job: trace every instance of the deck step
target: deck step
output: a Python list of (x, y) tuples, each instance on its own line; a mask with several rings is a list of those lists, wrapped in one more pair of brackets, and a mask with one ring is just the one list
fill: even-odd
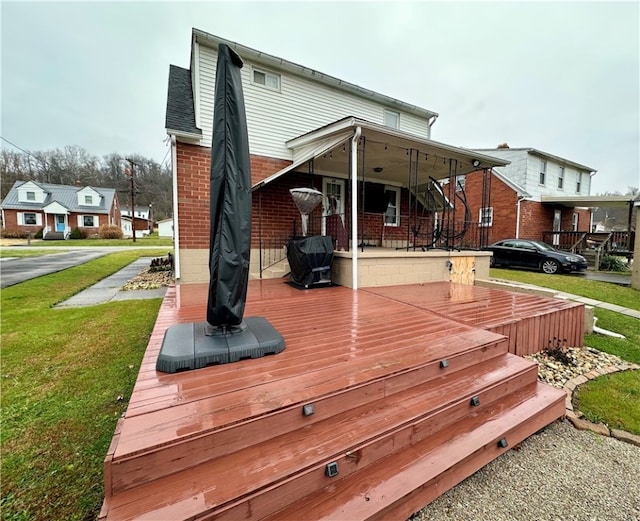
[[(495, 409), (506, 396), (519, 395), (519, 401), (534, 394), (537, 371), (536, 365), (514, 355), (504, 354), (478, 364), (405, 389), (339, 413), (323, 414), (323, 405), (317, 407), (318, 421), (311, 415), (306, 426), (299, 408), (295, 414), (303, 421), (297, 430), (265, 440), (231, 430), (226, 437), (213, 437), (207, 441), (211, 447), (225, 447), (235, 439), (241, 442), (237, 451), (201, 463), (196, 467), (173, 473), (162, 478), (116, 494), (112, 499), (110, 508), (117, 519), (133, 519), (137, 513), (144, 512), (153, 519), (191, 519), (206, 513), (233, 511), (230, 518), (246, 517), (240, 514), (256, 496), (265, 495), (259, 502), (269, 505), (270, 510), (252, 508), (253, 516), (246, 519), (259, 519), (273, 511), (274, 498), (286, 497), (288, 501), (294, 501), (325, 485), (325, 464), (352, 454), (352, 472), (361, 466), (369, 465), (392, 452), (401, 451), (420, 440), (434, 436), (440, 430), (478, 411)], [(140, 460), (133, 460), (139, 470), (139, 479), (143, 479), (143, 470), (149, 471), (148, 462), (140, 466)], [(472, 397), (478, 397), (479, 407), (470, 406)], [(175, 469), (173, 462), (164, 462), (168, 470)], [(206, 505), (193, 497), (209, 498)], [(135, 470), (130, 464), (128, 479)], [(116, 480), (113, 488), (117, 492), (120, 487)], [(262, 431), (269, 431), (260, 424)]]
[[(128, 439), (119, 442), (117, 449), (108, 463), (112, 491), (118, 492), (206, 462), (244, 448), (249, 440), (255, 444), (300, 428), (305, 428), (343, 411), (346, 403), (352, 409), (409, 389), (419, 383), (426, 383), (439, 378), (445, 373), (452, 374), (501, 357), (507, 353), (506, 339), (490, 333), (484, 333), (483, 341), (473, 344), (467, 334), (432, 342), (425, 351), (417, 348), (393, 351), (391, 359), (375, 351), (346, 367), (337, 360), (335, 366), (325, 367), (321, 370), (303, 373), (286, 381), (286, 386), (272, 373), (273, 380), (253, 385), (252, 393), (259, 389), (262, 396), (268, 397), (272, 408), (263, 410), (246, 398), (246, 393), (227, 393), (215, 399), (202, 400), (199, 407), (200, 422), (196, 423), (191, 419), (194, 413), (192, 405), (187, 403), (156, 413), (130, 417), (122, 428)], [(301, 410), (306, 403), (314, 403), (316, 411), (313, 416), (303, 417)], [(446, 358), (448, 366), (444, 371), (440, 366), (440, 361)], [(166, 438), (156, 428), (160, 421)]]
[[(534, 397), (523, 396), (523, 391), (512, 395), (493, 408), (487, 408), (470, 417), (451, 425), (434, 435), (424, 439), (407, 449), (388, 456), (385, 460), (363, 468), (341, 480), (337, 479), (319, 491), (263, 519), (263, 521), (297, 521), (301, 519), (328, 520), (359, 520), (406, 519), (452, 487), (528, 437), (564, 414), (564, 392), (538, 382)], [(509, 445), (505, 449), (497, 444), (503, 437)], [(337, 464), (349, 466), (348, 459), (342, 458)], [(249, 504), (247, 513), (257, 505)], [(227, 519), (219, 516), (215, 519)]]

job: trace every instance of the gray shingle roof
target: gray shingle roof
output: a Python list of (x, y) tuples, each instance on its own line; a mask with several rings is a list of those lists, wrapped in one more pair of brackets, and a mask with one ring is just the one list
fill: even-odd
[(83, 187), (30, 182), (35, 184), (45, 191), (47, 195), (43, 203), (29, 203), (19, 201), (17, 188), (30, 181), (16, 181), (7, 195), (0, 205), (1, 209), (30, 210), (40, 210), (46, 206), (54, 202), (61, 204), (71, 212), (97, 214), (109, 214), (115, 195), (115, 190), (110, 188), (103, 188), (89, 187), (101, 195), (100, 205), (96, 206), (79, 205), (78, 202), (77, 192), (85, 188)]
[(202, 131), (196, 126), (191, 74), (189, 70), (174, 65), (170, 65), (165, 125), (166, 129), (201, 135)]

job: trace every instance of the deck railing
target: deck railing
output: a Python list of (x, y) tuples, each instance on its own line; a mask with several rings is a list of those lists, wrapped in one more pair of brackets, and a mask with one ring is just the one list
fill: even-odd
[(558, 249), (575, 253), (582, 253), (589, 250), (598, 250), (603, 252), (629, 255), (633, 252), (635, 239), (635, 232), (620, 231), (604, 232), (594, 232), (594, 233), (574, 231), (547, 231), (542, 233), (542, 240)]

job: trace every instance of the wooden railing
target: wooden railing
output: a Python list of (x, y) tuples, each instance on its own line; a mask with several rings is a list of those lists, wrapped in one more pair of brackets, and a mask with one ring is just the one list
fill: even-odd
[(581, 253), (588, 250), (597, 250), (609, 253), (617, 253), (628, 255), (633, 252), (635, 239), (635, 232), (620, 231), (602, 232), (594, 232), (594, 233), (574, 231), (561, 231), (557, 232), (553, 231), (547, 231), (542, 233), (542, 240), (547, 243), (561, 250), (570, 251), (574, 253)]

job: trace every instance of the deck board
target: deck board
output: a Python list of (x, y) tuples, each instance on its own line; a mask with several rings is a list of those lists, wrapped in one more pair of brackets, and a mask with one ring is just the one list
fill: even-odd
[[(188, 504), (205, 512), (220, 501), (234, 501), (231, 488), (227, 496), (200, 488), (197, 497), (179, 497), (178, 489), (187, 490), (199, 475), (231, 473), (239, 467), (252, 468), (251, 455), (243, 452), (246, 439), (256, 446), (282, 436), (282, 455), (286, 454), (287, 433), (299, 429), (324, 433), (324, 440), (345, 414), (343, 438), (348, 437), (350, 416), (362, 406), (363, 416), (376, 416), (365, 408), (389, 401), (389, 415), (380, 410), (381, 418), (392, 418), (396, 412), (410, 415), (429, 404), (429, 385), (414, 407), (411, 395), (424, 382), (439, 382), (434, 395), (443, 398), (446, 387), (439, 361), (448, 359), (451, 371), (463, 374), (474, 366), (478, 385), (483, 384), (482, 368), (508, 356), (507, 350), (517, 354), (533, 349), (560, 328), (559, 339), (567, 328), (567, 339), (581, 334), (583, 308), (561, 301), (460, 284), (436, 283), (354, 290), (336, 286), (301, 291), (279, 280), (251, 281), (248, 288), (245, 316), (265, 316), (285, 339), (286, 349), (277, 355), (171, 374), (156, 372), (155, 365), (166, 328), (174, 324), (205, 321), (208, 288), (207, 284), (182, 285), (169, 288), (158, 315), (125, 416), (121, 419), (105, 462), (105, 512), (110, 511), (118, 518), (136, 517), (135, 512), (145, 505), (161, 518), (172, 519)], [(505, 391), (483, 393), (483, 401), (496, 399), (516, 386), (505, 380), (496, 387)], [(153, 479), (161, 481), (169, 476), (179, 485), (175, 491), (154, 489)], [(320, 413), (303, 421), (300, 407), (312, 399)], [(289, 480), (276, 466), (271, 472), (260, 461), (259, 451), (254, 464), (278, 479)], [(231, 462), (237, 451), (239, 460), (230, 468), (217, 470), (215, 459), (223, 456)], [(465, 396), (465, 386), (452, 386), (446, 395)], [(326, 417), (338, 421), (333, 427), (321, 427)], [(396, 435), (398, 443), (407, 436), (415, 437), (418, 431)], [(525, 370), (526, 380), (535, 382), (535, 371)], [(380, 438), (380, 453), (395, 435), (387, 440)], [(257, 487), (271, 487), (268, 479)], [(343, 412), (347, 401), (351, 412)]]

